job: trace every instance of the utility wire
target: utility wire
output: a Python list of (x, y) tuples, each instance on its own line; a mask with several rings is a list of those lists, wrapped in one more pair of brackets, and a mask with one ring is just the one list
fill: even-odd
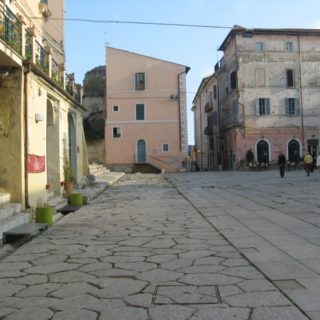
[[(47, 18), (47, 20), (59, 20), (68, 21), (81, 22), (96, 23), (105, 24), (109, 23), (118, 24), (127, 24), (148, 25), (162, 26), (183, 27), (202, 28), (221, 29), (230, 29), (233, 27), (225, 26), (204, 25), (196, 24), (189, 24), (171, 23), (153, 22), (131, 21), (109, 20), (84, 19), (78, 18), (65, 18), (63, 19), (59, 18), (55, 18), (49, 17), (51, 18)], [(31, 17), (34, 19), (43, 19), (45, 18), (39, 17)]]

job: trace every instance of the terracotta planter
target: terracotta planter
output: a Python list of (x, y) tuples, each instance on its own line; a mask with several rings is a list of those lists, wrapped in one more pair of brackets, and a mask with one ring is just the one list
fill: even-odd
[(67, 181), (64, 183), (65, 189), (67, 194), (71, 194), (73, 192), (73, 188), (74, 184), (72, 181)]

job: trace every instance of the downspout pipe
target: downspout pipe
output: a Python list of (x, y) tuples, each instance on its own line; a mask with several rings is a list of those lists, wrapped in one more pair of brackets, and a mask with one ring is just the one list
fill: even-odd
[(180, 96), (181, 92), (180, 85), (180, 78), (182, 74), (187, 74), (190, 69), (190, 67), (185, 67), (185, 70), (183, 72), (179, 73), (177, 78), (178, 86), (178, 107), (179, 125), (179, 145), (180, 153), (182, 150), (182, 143), (181, 122), (181, 100)]
[(24, 111), (24, 167), (25, 193), (25, 206), (26, 208), (30, 208), (29, 199), (28, 176), (28, 75), (31, 71), (31, 67), (30, 63), (29, 63), (24, 71), (24, 86), (23, 90), (24, 94), (23, 113)]

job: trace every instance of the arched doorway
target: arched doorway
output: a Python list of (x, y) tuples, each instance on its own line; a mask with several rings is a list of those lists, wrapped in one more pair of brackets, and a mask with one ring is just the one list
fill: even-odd
[(59, 150), (59, 118), (56, 114), (56, 110), (58, 110), (58, 102), (50, 98), (47, 98), (46, 117), (46, 164), (47, 182), (51, 187), (55, 194), (59, 194), (60, 190), (59, 159), (59, 152), (56, 151)]
[(288, 146), (288, 159), (291, 163), (292, 162), (298, 163), (300, 160), (301, 155), (300, 154), (300, 143), (295, 139), (293, 139), (289, 141)]
[(137, 141), (137, 163), (146, 163), (146, 145), (145, 140), (141, 139)]
[(257, 159), (258, 163), (263, 163), (261, 162), (268, 163), (269, 161), (269, 146), (268, 142), (264, 140), (260, 140), (257, 144)]

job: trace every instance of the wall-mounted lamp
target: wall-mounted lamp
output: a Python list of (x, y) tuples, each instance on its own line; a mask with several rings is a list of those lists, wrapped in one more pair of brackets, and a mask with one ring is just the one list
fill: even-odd
[(39, 121), (44, 121), (44, 115), (42, 114), (36, 113), (35, 115), (35, 119), (36, 123), (41, 122)]

